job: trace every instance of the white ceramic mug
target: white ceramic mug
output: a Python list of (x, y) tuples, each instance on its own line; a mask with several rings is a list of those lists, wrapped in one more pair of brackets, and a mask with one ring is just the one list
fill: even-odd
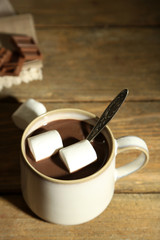
[[(107, 139), (109, 146), (109, 159), (102, 168), (95, 173), (85, 178), (74, 180), (60, 180), (48, 177), (37, 171), (27, 160), (25, 146), (25, 140), (29, 134), (38, 128), (52, 121), (60, 119), (68, 119), (87, 120), (92, 121), (94, 125), (97, 120), (96, 116), (88, 112), (77, 109), (60, 109), (58, 110), (51, 111), (37, 118), (30, 123), (23, 134), (21, 144), (21, 181), (22, 191), (25, 201), (34, 213), (44, 220), (58, 224), (69, 225), (81, 224), (94, 218), (103, 212), (111, 201), (114, 191), (115, 182), (120, 178), (130, 174), (142, 168), (148, 161), (149, 157), (147, 145), (143, 140), (135, 136), (127, 136), (115, 140), (109, 126), (104, 127), (103, 134)], [(115, 161), (117, 153), (132, 149), (130, 150), (137, 149), (140, 151), (140, 156), (133, 161), (119, 168), (115, 168)]]

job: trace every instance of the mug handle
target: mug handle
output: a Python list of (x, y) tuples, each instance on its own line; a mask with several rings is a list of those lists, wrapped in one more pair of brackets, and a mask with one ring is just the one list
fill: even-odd
[(117, 180), (130, 174), (140, 169), (146, 165), (149, 159), (149, 153), (148, 148), (145, 142), (145, 141), (138, 137), (134, 136), (126, 136), (124, 137), (119, 138), (116, 140), (117, 150), (117, 154), (129, 150), (138, 150), (141, 152), (139, 156), (134, 160), (131, 162), (120, 167), (116, 168), (116, 180)]

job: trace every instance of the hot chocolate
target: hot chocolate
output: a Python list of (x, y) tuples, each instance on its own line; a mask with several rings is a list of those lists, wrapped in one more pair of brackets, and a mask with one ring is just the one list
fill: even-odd
[[(97, 160), (89, 165), (73, 173), (69, 173), (66, 167), (60, 158), (58, 153), (46, 159), (36, 162), (35, 161), (29, 149), (27, 141), (26, 142), (26, 152), (29, 163), (37, 170), (43, 174), (53, 178), (65, 180), (71, 180), (83, 178), (88, 176), (94, 173), (100, 169), (106, 162), (108, 158), (109, 153), (109, 149), (107, 141), (101, 132), (94, 140), (92, 144), (97, 154)], [(64, 147), (70, 145), (79, 141), (86, 138), (88, 134), (91, 130), (93, 126), (89, 123), (87, 121), (83, 121), (71, 119), (64, 119), (62, 120), (58, 120), (51, 122), (47, 125), (43, 126), (35, 131), (29, 136), (31, 136), (53, 129), (57, 130), (60, 134), (63, 140)]]

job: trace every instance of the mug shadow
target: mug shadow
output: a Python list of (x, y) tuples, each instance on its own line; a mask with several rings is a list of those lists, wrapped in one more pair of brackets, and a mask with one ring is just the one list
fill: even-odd
[(0, 141), (1, 156), (0, 179), (0, 191), (1, 197), (12, 205), (16, 208), (33, 217), (38, 218), (29, 208), (25, 202), (22, 195), (20, 185), (20, 163), (19, 159), (20, 153), (20, 143), (23, 131), (17, 128), (14, 124), (11, 118), (12, 115), (15, 111), (21, 104), (17, 99), (11, 96), (7, 96), (3, 97), (0, 97), (1, 114), (0, 123), (0, 132), (1, 136)]
[[(9, 203), (10, 207), (14, 206), (14, 209), (19, 211), (19, 210), (24, 213), (24, 214), (40, 220), (43, 221), (43, 220), (31, 211), (31, 210), (25, 202), (21, 193), (16, 193), (14, 194), (8, 194), (2, 195), (2, 198)], [(19, 212), (18, 214), (20, 214)]]

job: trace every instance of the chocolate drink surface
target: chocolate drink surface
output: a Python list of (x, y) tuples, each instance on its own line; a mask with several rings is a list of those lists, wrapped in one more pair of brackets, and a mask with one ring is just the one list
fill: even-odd
[[(93, 141), (92, 144), (97, 154), (97, 160), (89, 165), (73, 173), (69, 173), (69, 172), (57, 153), (48, 158), (36, 162), (33, 157), (29, 149), (27, 141), (26, 142), (26, 152), (27, 158), (30, 164), (37, 170), (46, 176), (58, 179), (65, 180), (73, 180), (83, 178), (88, 176), (98, 171), (106, 162), (108, 158), (109, 153), (109, 149), (107, 141), (101, 132)], [(57, 130), (60, 134), (62, 138), (64, 147), (65, 147), (86, 138), (88, 134), (91, 130), (93, 126), (87, 122), (78, 120), (70, 119), (64, 119), (62, 120), (58, 120), (51, 122), (44, 126), (43, 126), (32, 133), (29, 137), (50, 130)]]

